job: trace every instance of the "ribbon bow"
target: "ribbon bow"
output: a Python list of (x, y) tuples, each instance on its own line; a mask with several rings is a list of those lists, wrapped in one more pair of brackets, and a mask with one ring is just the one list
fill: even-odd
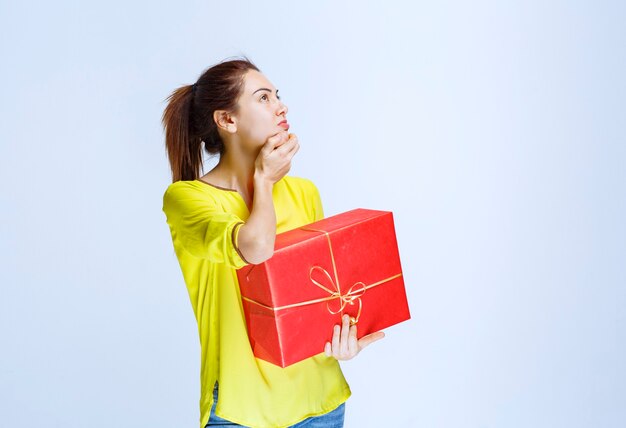
[[(366, 286), (363, 282), (359, 281), (352, 285), (346, 293), (342, 295), (340, 288), (339, 283), (334, 281), (328, 271), (320, 266), (315, 265), (310, 268), (309, 275), (310, 280), (317, 286), (329, 293), (332, 300), (339, 298), (341, 302), (339, 309), (334, 311), (330, 306), (330, 299), (327, 303), (327, 309), (332, 314), (342, 313), (347, 304), (354, 305), (354, 301), (358, 301), (359, 308), (356, 317), (350, 317), (350, 325), (354, 325), (358, 322), (362, 308), (362, 302), (360, 298), (366, 291)], [(315, 269), (322, 271), (332, 285), (332, 290), (313, 278), (313, 273)], [(359, 286), (361, 287), (355, 290), (354, 288)], [(334, 264), (334, 257), (333, 259), (333, 266)]]

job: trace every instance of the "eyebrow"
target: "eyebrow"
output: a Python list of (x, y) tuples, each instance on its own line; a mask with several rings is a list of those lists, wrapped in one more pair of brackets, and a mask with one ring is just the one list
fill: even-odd
[[(271, 93), (271, 90), (267, 88), (260, 88), (255, 91), (254, 91), (252, 95), (253, 95), (257, 92), (263, 90), (265, 90)], [(276, 89), (276, 94), (278, 94), (279, 89)]]

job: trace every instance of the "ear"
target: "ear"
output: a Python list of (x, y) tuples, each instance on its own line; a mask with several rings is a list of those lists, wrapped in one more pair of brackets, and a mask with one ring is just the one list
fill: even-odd
[(218, 127), (225, 131), (230, 133), (234, 133), (237, 131), (236, 118), (225, 110), (215, 110), (213, 116), (214, 120)]

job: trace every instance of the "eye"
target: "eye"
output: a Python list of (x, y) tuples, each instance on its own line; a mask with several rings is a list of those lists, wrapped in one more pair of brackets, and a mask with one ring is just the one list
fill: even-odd
[[(262, 101), (265, 97), (265, 99), (270, 99), (267, 96), (267, 94), (263, 94), (260, 98)], [(280, 100), (281, 98), (280, 96), (276, 95), (277, 99)]]

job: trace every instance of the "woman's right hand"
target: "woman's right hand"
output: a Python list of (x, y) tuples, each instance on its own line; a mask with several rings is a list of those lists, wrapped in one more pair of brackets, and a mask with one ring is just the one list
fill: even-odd
[(255, 161), (255, 174), (260, 174), (267, 180), (273, 184), (279, 181), (290, 170), (292, 158), (299, 149), (299, 143), (296, 135), (286, 131), (282, 131), (269, 137), (261, 149)]
[(248, 219), (240, 228), (238, 238), (239, 248), (246, 260), (254, 264), (259, 264), (272, 257), (274, 250), (276, 231), (276, 216), (272, 193), (274, 184), (280, 180), (290, 169), (292, 158), (299, 148), (297, 137), (293, 134), (288, 134), (286, 130), (269, 137), (255, 160), (254, 185), (254, 192), (252, 205)]

